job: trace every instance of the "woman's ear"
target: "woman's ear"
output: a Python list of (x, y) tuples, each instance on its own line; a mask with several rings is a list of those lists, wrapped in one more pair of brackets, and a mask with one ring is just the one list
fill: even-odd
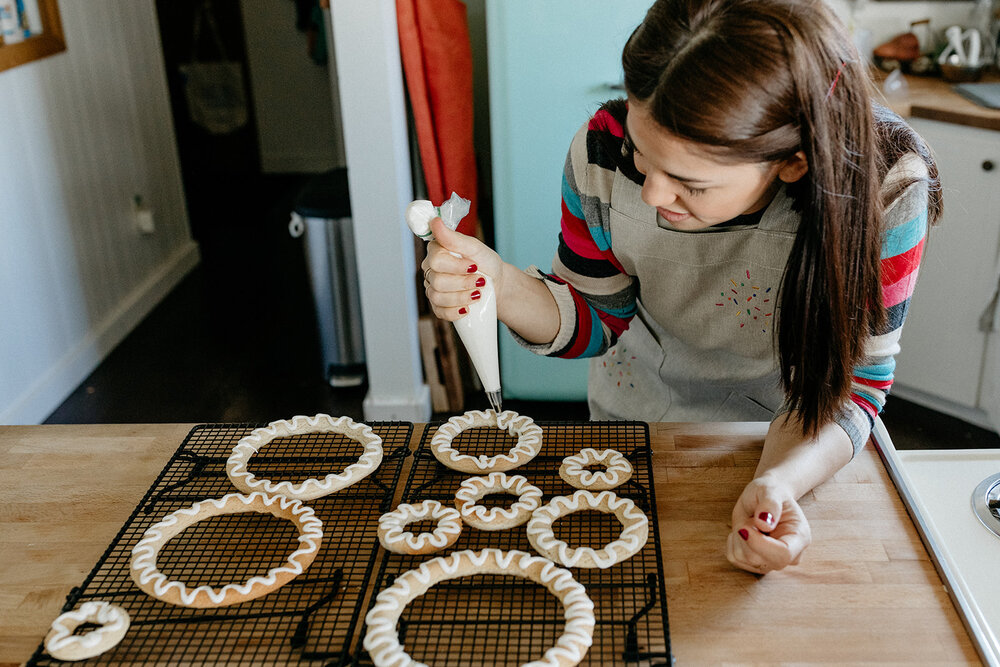
[(808, 172), (808, 165), (804, 151), (799, 151), (782, 162), (778, 172), (778, 178), (785, 183), (792, 183), (801, 179)]

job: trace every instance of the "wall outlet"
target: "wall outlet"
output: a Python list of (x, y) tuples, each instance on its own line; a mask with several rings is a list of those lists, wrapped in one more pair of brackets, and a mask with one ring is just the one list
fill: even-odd
[(141, 196), (136, 195), (133, 200), (133, 216), (136, 227), (142, 234), (150, 235), (155, 233), (155, 222), (152, 209), (144, 204)]

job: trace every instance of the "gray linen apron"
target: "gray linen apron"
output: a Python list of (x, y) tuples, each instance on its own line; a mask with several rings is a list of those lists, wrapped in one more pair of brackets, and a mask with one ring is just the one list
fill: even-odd
[(800, 219), (782, 186), (756, 226), (686, 231), (673, 230), (640, 198), (641, 187), (618, 172), (613, 183), (610, 212), (611, 237), (614, 253), (628, 273), (639, 278), (638, 312), (615, 346), (602, 356), (591, 360), (587, 395), (592, 419), (628, 419), (650, 421), (707, 421), (770, 420), (782, 402), (774, 326), (779, 287)]

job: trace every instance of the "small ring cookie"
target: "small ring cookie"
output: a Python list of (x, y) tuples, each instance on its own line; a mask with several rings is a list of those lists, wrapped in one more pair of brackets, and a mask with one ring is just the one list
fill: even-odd
[[(51, 628), (44, 641), (45, 648), (49, 655), (59, 660), (68, 661), (76, 661), (91, 658), (101, 654), (117, 645), (126, 634), (130, 624), (129, 614), (121, 607), (104, 601), (89, 601), (81, 605), (78, 609), (61, 614), (51, 623)], [(102, 626), (84, 634), (74, 635), (74, 629), (85, 623), (91, 623)]]
[[(636, 554), (646, 544), (648, 537), (648, 518), (630, 499), (620, 497), (611, 491), (603, 491), (597, 494), (584, 490), (579, 490), (572, 497), (558, 496), (534, 512), (526, 530), (529, 542), (542, 555), (568, 567), (580, 567), (605, 569)], [(614, 514), (624, 527), (619, 537), (599, 550), (588, 547), (571, 548), (553, 535), (552, 525), (555, 520), (570, 513), (588, 509)]]
[[(502, 530), (517, 527), (528, 521), (532, 512), (541, 505), (542, 492), (539, 488), (529, 483), (525, 477), (518, 475), (509, 476), (499, 472), (495, 472), (486, 477), (474, 477), (464, 480), (455, 495), (456, 505), (461, 517), (468, 525), (487, 531)], [(509, 508), (498, 507), (490, 508), (477, 504), (485, 495), (500, 492), (518, 496), (518, 500)]]
[[(497, 472), (506, 472), (527, 463), (540, 452), (542, 440), (542, 429), (529, 417), (507, 410), (498, 414), (493, 410), (480, 411), (476, 410), (453, 417), (439, 427), (431, 441), (430, 448), (436, 459), (449, 468), (459, 471), (474, 474), (486, 471)], [(508, 453), (490, 457), (485, 455), (475, 456), (461, 454), (451, 446), (454, 438), (460, 433), (468, 429), (486, 426), (505, 429), (513, 436), (517, 436), (518, 440), (516, 444)]]
[[(142, 539), (132, 550), (130, 573), (137, 586), (148, 594), (165, 602), (186, 607), (211, 608), (232, 605), (261, 597), (277, 589), (303, 572), (316, 557), (322, 538), (322, 523), (311, 508), (299, 501), (280, 496), (257, 493), (246, 495), (233, 493), (218, 499), (208, 499), (172, 513), (146, 530)], [(158, 570), (156, 563), (157, 554), (165, 543), (191, 525), (203, 519), (216, 516), (251, 511), (269, 514), (292, 521), (299, 530), (299, 548), (287, 557), (287, 564), (273, 568), (264, 576), (255, 576), (241, 584), (228, 584), (218, 589), (203, 585), (192, 590), (179, 581), (171, 581)]]
[[(382, 440), (368, 425), (356, 422), (345, 416), (335, 418), (325, 414), (318, 414), (312, 417), (294, 416), (291, 421), (283, 420), (272, 422), (265, 427), (256, 429), (240, 440), (234, 448), (226, 464), (226, 474), (235, 486), (245, 493), (262, 492), (302, 500), (310, 500), (336, 492), (358, 481), (375, 471), (381, 463), (383, 457)], [(328, 474), (323, 480), (309, 479), (297, 484), (284, 481), (276, 483), (266, 479), (257, 479), (247, 468), (250, 458), (264, 446), (277, 438), (306, 433), (336, 433), (344, 435), (362, 444), (365, 450), (356, 463), (350, 465), (341, 473)]]
[[(584, 448), (578, 454), (565, 457), (558, 471), (560, 477), (574, 488), (598, 491), (613, 489), (623, 484), (631, 478), (633, 472), (633, 468), (626, 458), (619, 452), (613, 449), (607, 449), (600, 451), (593, 448)], [(602, 464), (607, 468), (603, 471), (592, 472), (583, 468), (587, 465)]]
[(521, 551), (505, 551), (490, 548), (475, 552), (467, 550), (432, 559), (397, 577), (392, 585), (379, 593), (373, 606), (366, 616), (367, 631), (363, 643), (376, 667), (396, 667), (400, 665), (426, 667), (412, 659), (400, 644), (396, 628), (399, 619), (406, 605), (441, 581), (479, 574), (501, 574), (527, 578), (545, 587), (561, 601), (565, 623), (564, 630), (554, 646), (545, 651), (541, 659), (528, 663), (533, 667), (569, 667), (582, 661), (592, 643), (595, 621), (593, 604), (582, 585), (574, 579), (569, 571), (558, 567), (549, 560)]
[[(382, 515), (379, 520), (378, 539), (384, 548), (395, 553), (414, 555), (429, 554), (449, 547), (455, 543), (460, 536), (462, 528), (458, 510), (443, 506), (440, 502), (433, 500), (426, 500), (415, 505), (401, 504), (394, 510)], [(438, 524), (433, 532), (416, 534), (404, 530), (404, 526), (410, 523), (427, 519), (436, 520)]]

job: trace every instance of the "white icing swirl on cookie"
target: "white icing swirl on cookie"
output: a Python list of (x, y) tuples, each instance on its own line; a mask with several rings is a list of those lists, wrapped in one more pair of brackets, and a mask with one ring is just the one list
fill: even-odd
[[(436, 500), (426, 500), (416, 505), (401, 503), (396, 509), (381, 516), (379, 520), (378, 536), (381, 544), (388, 550), (398, 553), (413, 554), (431, 553), (452, 545), (457, 541), (462, 529), (458, 510), (444, 506)], [(416, 534), (404, 530), (404, 526), (410, 523), (427, 519), (437, 521), (437, 525), (433, 532)]]
[(545, 651), (541, 659), (528, 663), (522, 667), (565, 667), (578, 664), (591, 646), (595, 621), (592, 603), (582, 585), (573, 578), (570, 572), (557, 566), (549, 560), (520, 551), (502, 551), (498, 549), (486, 549), (476, 552), (467, 550), (432, 559), (399, 576), (390, 587), (380, 592), (366, 618), (367, 630), (363, 644), (377, 667), (428, 667), (409, 656), (399, 642), (395, 626), (406, 605), (440, 581), (478, 574), (500, 574), (524, 577), (544, 586), (562, 602), (566, 627), (554, 646)]
[[(64, 613), (54, 620), (44, 642), (46, 650), (55, 659), (71, 661), (81, 660), (97, 656), (118, 644), (125, 635), (130, 625), (129, 615), (122, 607), (103, 601), (88, 601), (75, 610)], [(85, 623), (91, 623), (102, 626), (84, 634), (74, 635), (74, 629)]]
[[(542, 430), (531, 418), (508, 410), (498, 414), (492, 410), (485, 411), (470, 411), (452, 418), (438, 428), (431, 441), (430, 448), (436, 459), (449, 468), (463, 472), (476, 473), (488, 470), (500, 472), (508, 471), (526, 463), (535, 457), (541, 449)], [(452, 442), (458, 434), (468, 429), (485, 426), (496, 427), (518, 438), (516, 445), (506, 454), (491, 456), (482, 455), (474, 456), (461, 454), (452, 447)]]
[[(619, 452), (613, 449), (607, 449), (600, 451), (593, 448), (584, 448), (578, 454), (569, 456), (563, 459), (559, 472), (561, 478), (575, 488), (594, 490), (603, 490), (612, 489), (622, 484), (630, 479), (633, 472), (633, 468), (626, 458)], [(605, 466), (605, 470), (594, 472), (584, 469), (584, 466), (598, 464)]]
[[(368, 425), (356, 422), (345, 416), (335, 418), (325, 414), (318, 414), (312, 417), (294, 416), (291, 421), (283, 420), (272, 422), (265, 427), (256, 429), (240, 440), (234, 448), (226, 464), (227, 475), (236, 487), (247, 494), (256, 491), (305, 500), (321, 497), (342, 489), (360, 480), (377, 469), (383, 458), (382, 440)], [(339, 433), (361, 443), (364, 447), (364, 451), (356, 463), (350, 465), (341, 473), (332, 473), (321, 479), (308, 479), (296, 485), (287, 481), (277, 482), (255, 477), (247, 468), (250, 458), (264, 446), (277, 438), (306, 433)]]
[[(541, 503), (542, 491), (537, 487), (529, 483), (525, 477), (518, 475), (507, 476), (505, 473), (495, 472), (485, 477), (474, 477), (464, 480), (455, 495), (456, 503), (463, 520), (470, 525), (485, 530), (500, 530), (518, 526), (526, 522)], [(499, 507), (488, 508), (476, 503), (485, 496), (494, 492), (503, 492), (518, 496), (518, 500), (509, 508)]]
[[(557, 496), (533, 513), (526, 530), (529, 542), (542, 555), (568, 567), (593, 567), (604, 569), (630, 557), (642, 549), (648, 539), (648, 518), (630, 499), (621, 497), (610, 491), (603, 491), (597, 494), (581, 489), (571, 497)], [(553, 521), (561, 517), (586, 508), (614, 514), (623, 525), (623, 530), (618, 538), (599, 550), (588, 547), (570, 548), (568, 544), (556, 538), (552, 530)]]
[[(265, 595), (303, 572), (316, 557), (322, 538), (322, 523), (311, 508), (299, 501), (281, 496), (253, 493), (249, 495), (229, 494), (218, 499), (208, 499), (174, 512), (146, 530), (142, 539), (132, 550), (130, 569), (132, 578), (142, 590), (159, 599), (179, 605), (201, 608), (234, 604)], [(301, 546), (286, 558), (287, 565), (272, 568), (265, 576), (255, 576), (241, 584), (228, 584), (219, 589), (204, 585), (191, 589), (181, 582), (170, 580), (157, 569), (156, 558), (159, 550), (167, 541), (198, 521), (209, 517), (248, 511), (267, 513), (294, 521), (299, 531), (298, 541)]]

